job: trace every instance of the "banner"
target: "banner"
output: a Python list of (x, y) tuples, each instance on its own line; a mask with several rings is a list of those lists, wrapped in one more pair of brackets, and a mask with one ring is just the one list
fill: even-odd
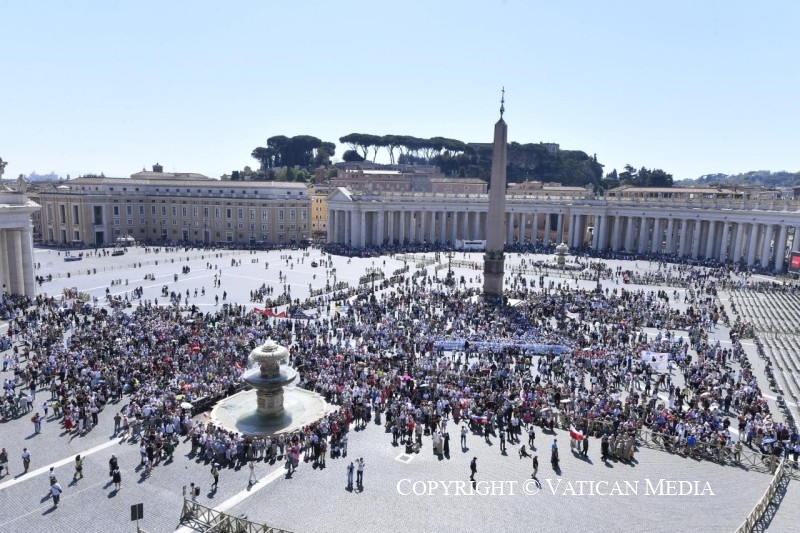
[(650, 365), (653, 370), (659, 372), (668, 372), (668, 359), (669, 355), (668, 353), (647, 351), (642, 351), (641, 356), (641, 360)]

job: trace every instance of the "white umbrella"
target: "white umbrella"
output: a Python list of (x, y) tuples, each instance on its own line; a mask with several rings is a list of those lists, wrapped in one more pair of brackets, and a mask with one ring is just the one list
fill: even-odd
[(180, 405), (181, 408), (188, 409), (192, 409), (194, 405), (188, 402), (182, 402)]

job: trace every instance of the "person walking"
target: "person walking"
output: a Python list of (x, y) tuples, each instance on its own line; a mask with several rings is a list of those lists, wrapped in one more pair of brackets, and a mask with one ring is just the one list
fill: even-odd
[(55, 481), (50, 487), (50, 491), (53, 501), (54, 507), (58, 507), (60, 499), (61, 494), (63, 490), (59, 483)]
[(257, 483), (257, 479), (256, 477), (254, 467), (255, 469), (254, 461), (250, 460), (248, 464), (250, 473), (249, 476), (249, 485), (251, 485)]
[(31, 455), (27, 448), (23, 448), (23, 453), (22, 451), (21, 457), (23, 462), (24, 472), (22, 473), (27, 473), (29, 468), (31, 459)]
[(352, 490), (353, 484), (353, 479), (354, 465), (352, 461), (351, 461), (349, 465), (346, 467), (347, 475), (347, 488), (348, 490)]
[(466, 439), (468, 431), (466, 425), (463, 425), (461, 431), (461, 436), (460, 441), (462, 449), (462, 450), (466, 448)]
[(473, 457), (473, 458), (470, 464), (470, 470), (471, 472), (470, 481), (475, 481), (474, 477), (477, 472), (477, 457)]
[(77, 455), (75, 459), (75, 471), (73, 475), (73, 480), (78, 479), (82, 479), (83, 477), (82, 468), (83, 468), (82, 464), (82, 460), (80, 455)]
[(363, 458), (359, 458), (358, 462), (357, 473), (357, 485), (359, 488), (363, 488), (363, 475), (364, 467), (365, 463)]
[(533, 471), (532, 475), (532, 479), (536, 479), (538, 471), (539, 463), (538, 459), (538, 455), (534, 455), (532, 461)]
[(219, 472), (219, 466), (221, 466), (217, 463), (213, 463), (211, 471), (211, 475), (212, 475), (214, 479), (214, 484), (213, 482), (212, 486), (215, 490), (218, 486)]

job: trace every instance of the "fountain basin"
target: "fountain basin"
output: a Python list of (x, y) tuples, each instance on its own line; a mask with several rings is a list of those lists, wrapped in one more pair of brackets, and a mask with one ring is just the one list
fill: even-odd
[(222, 400), (215, 406), (210, 415), (212, 423), (225, 429), (238, 432), (247, 436), (263, 436), (289, 433), (318, 421), (328, 414), (336, 410), (335, 406), (328, 404), (320, 394), (297, 387), (288, 387), (283, 390), (283, 410), (278, 414), (266, 417), (257, 406), (257, 389), (240, 392)]

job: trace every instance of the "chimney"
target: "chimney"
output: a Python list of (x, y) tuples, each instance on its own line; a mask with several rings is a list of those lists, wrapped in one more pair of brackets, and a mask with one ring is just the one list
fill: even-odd
[(156, 163), (152, 168), (154, 173), (162, 173), (163, 171), (163, 166), (159, 165), (161, 164)]

